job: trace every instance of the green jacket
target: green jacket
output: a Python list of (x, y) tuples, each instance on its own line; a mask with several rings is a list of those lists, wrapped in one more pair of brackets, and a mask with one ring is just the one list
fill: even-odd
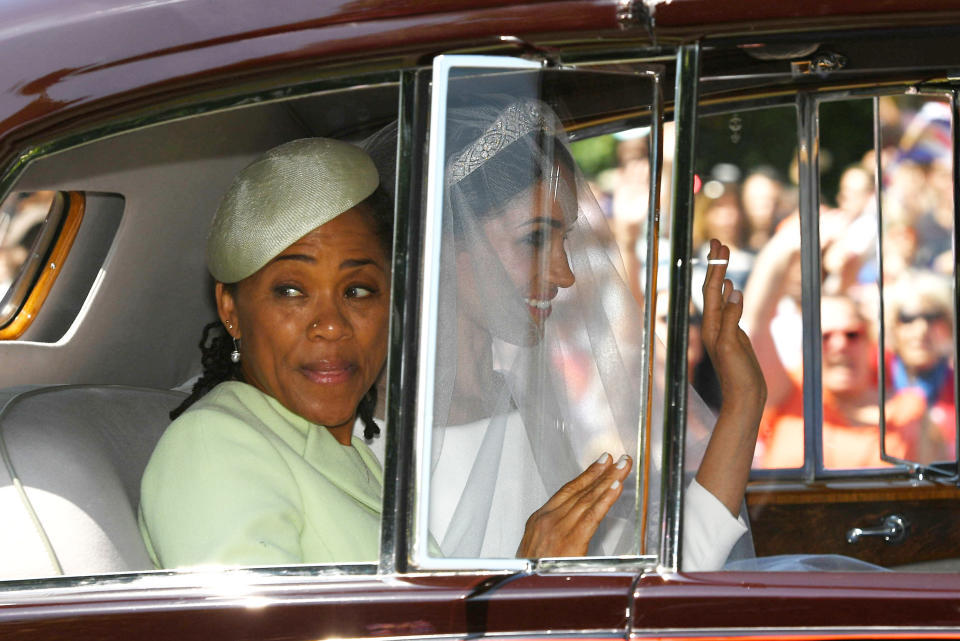
[(286, 409), (277, 400), (244, 383), (228, 382), (218, 385), (169, 426), (156, 447), (141, 481), (140, 530), (155, 566), (168, 568), (201, 565), (277, 565), (301, 563), (375, 562), (378, 554), (382, 475), (378, 461), (362, 441), (354, 436), (352, 447), (340, 445), (325, 427), (315, 425)]

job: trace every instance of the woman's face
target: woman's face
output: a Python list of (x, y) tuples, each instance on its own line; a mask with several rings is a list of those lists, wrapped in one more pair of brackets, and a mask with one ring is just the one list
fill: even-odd
[(576, 194), (572, 187), (573, 179), (569, 172), (562, 172), (558, 179), (541, 181), (510, 200), (503, 211), (484, 220), (480, 227), (515, 289), (523, 299), (526, 310), (540, 334), (552, 310), (552, 301), (557, 295), (560, 288), (571, 287), (575, 279), (570, 267), (564, 243), (567, 232), (576, 219)]
[(706, 211), (706, 219), (708, 230), (708, 237), (717, 239), (731, 247), (736, 247), (739, 243), (738, 237), (741, 225), (741, 212), (737, 198), (732, 194), (725, 194), (711, 202)]
[(870, 344), (866, 325), (857, 312), (855, 305), (850, 300), (837, 297), (824, 297), (821, 302), (822, 358), (822, 380), (824, 389), (839, 397), (850, 396), (863, 392), (870, 383)]
[(331, 428), (353, 425), (358, 403), (374, 383), (385, 362), (388, 341), (389, 289), (389, 258), (375, 232), (373, 218), (366, 205), (359, 205), (308, 233), (251, 276), (237, 283), (232, 292), (221, 284), (217, 285), (218, 308), (222, 319), (233, 326), (233, 335), (241, 339), (242, 369), (246, 381), (280, 401), (285, 407), (310, 421)]
[(913, 375), (929, 370), (948, 354), (952, 343), (952, 329), (948, 314), (934, 302), (918, 299), (906, 301), (900, 308), (894, 322), (896, 350), (908, 371)]

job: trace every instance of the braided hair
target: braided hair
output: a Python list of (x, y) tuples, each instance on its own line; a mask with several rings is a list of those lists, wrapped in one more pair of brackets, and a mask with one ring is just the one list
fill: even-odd
[[(230, 356), (234, 349), (233, 338), (226, 330), (221, 321), (217, 320), (204, 326), (200, 342), (202, 374), (195, 384), (189, 396), (176, 408), (170, 412), (171, 420), (175, 419), (193, 404), (222, 382), (231, 381), (245, 381), (240, 364), (232, 362)], [(387, 256), (391, 256), (392, 230), (392, 203), (382, 188), (378, 187), (362, 204), (366, 204), (372, 212), (375, 232)], [(374, 420), (378, 397), (375, 383), (362, 397), (357, 408), (357, 414), (364, 426), (364, 439), (369, 440), (380, 434), (380, 429)], [(234, 284), (224, 284), (231, 291)]]
[(217, 385), (222, 382), (234, 380), (244, 381), (239, 363), (232, 362), (230, 355), (234, 348), (232, 338), (219, 320), (206, 324), (202, 331), (202, 336), (199, 346), (201, 353), (202, 374), (193, 387), (190, 395), (176, 408), (170, 412), (170, 417), (173, 421), (189, 407)]

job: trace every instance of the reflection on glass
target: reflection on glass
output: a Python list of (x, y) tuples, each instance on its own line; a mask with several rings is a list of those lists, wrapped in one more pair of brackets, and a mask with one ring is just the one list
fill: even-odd
[(4, 295), (15, 280), (22, 266), (26, 261), (33, 245), (41, 230), (55, 192), (51, 191), (13, 193), (7, 197), (0, 206), (0, 299)]
[(950, 111), (948, 100), (935, 96), (901, 96), (882, 99), (880, 112), (886, 123), (882, 131), (882, 163), (883, 267), (885, 322), (884, 330), (886, 389), (886, 451), (891, 456), (925, 464), (955, 459), (956, 442), (953, 347), (953, 290), (950, 277), (953, 270), (953, 200)]

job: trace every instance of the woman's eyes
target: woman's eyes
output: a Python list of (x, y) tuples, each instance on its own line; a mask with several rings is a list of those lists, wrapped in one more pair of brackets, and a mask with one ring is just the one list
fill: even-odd
[(541, 248), (549, 244), (550, 240), (550, 235), (548, 231), (544, 229), (536, 229), (522, 238), (523, 242), (534, 247)]
[(297, 287), (289, 285), (279, 285), (274, 288), (275, 295), (282, 298), (289, 298), (300, 297), (304, 295), (302, 291)]
[(376, 290), (372, 288), (356, 285), (347, 288), (345, 294), (347, 298), (366, 298), (373, 295)]
[(554, 238), (554, 234), (557, 230), (545, 228), (540, 228), (532, 231), (521, 238), (521, 242), (536, 248), (544, 248), (550, 245), (550, 243), (558, 240), (562, 243), (566, 242), (568, 234), (565, 232), (557, 238)]
[[(379, 290), (375, 287), (360, 285), (350, 285), (345, 288), (344, 293), (344, 297), (350, 299), (362, 299), (367, 298), (375, 294)], [(307, 294), (300, 287), (291, 285), (279, 285), (273, 288), (274, 295), (279, 298), (287, 299), (304, 297)]]

